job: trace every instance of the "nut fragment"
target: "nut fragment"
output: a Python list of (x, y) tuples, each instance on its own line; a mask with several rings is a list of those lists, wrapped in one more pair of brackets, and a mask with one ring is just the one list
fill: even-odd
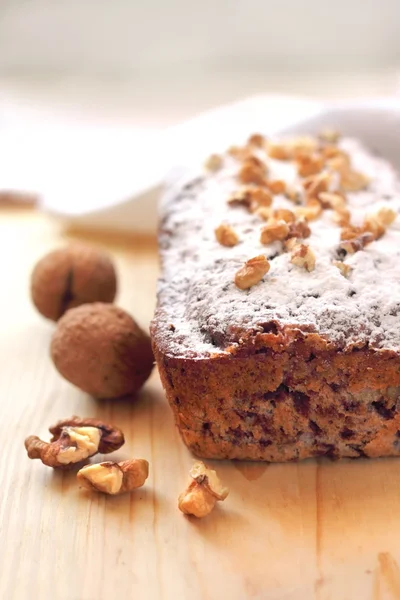
[(221, 156), (217, 154), (211, 154), (206, 160), (204, 164), (204, 167), (208, 170), (212, 172), (215, 172), (221, 169), (223, 165), (223, 160)]
[(60, 320), (51, 342), (51, 356), (55, 366), (62, 376), (87, 393), (97, 398), (116, 398), (137, 392), (151, 374), (154, 360), (149, 337), (129, 314), (114, 305), (95, 303), (69, 310)]
[(25, 441), (25, 445), (29, 458), (41, 460), (45, 465), (55, 468), (68, 466), (82, 461), (98, 453), (109, 453), (121, 447), (124, 442), (124, 435), (119, 429), (106, 424), (96, 419), (83, 419), (74, 416), (69, 419), (64, 420), (49, 428), (53, 436), (49, 443), (43, 441), (36, 436), (29, 436)]
[(67, 247), (55, 250), (46, 255), (36, 264), (31, 277), (31, 294), (32, 300), (38, 311), (47, 318), (56, 321), (70, 308), (98, 301), (110, 303), (115, 299), (117, 285), (116, 274), (113, 263), (107, 254), (95, 248), (81, 244), (72, 244)]
[(351, 272), (353, 270), (351, 266), (341, 261), (340, 261), (335, 260), (331, 263), (338, 268), (343, 276), (347, 278)]
[(297, 168), (299, 176), (303, 177), (307, 177), (318, 174), (322, 169), (324, 165), (322, 158), (319, 156), (315, 156), (303, 155), (297, 159)]
[(397, 212), (392, 209), (388, 207), (381, 207), (376, 214), (376, 218), (380, 221), (380, 223), (386, 227), (390, 226), (393, 223), (397, 216)]
[(292, 157), (292, 149), (286, 144), (273, 143), (269, 143), (267, 150), (269, 156), (274, 159), (281, 160), (290, 160)]
[(266, 221), (267, 221), (271, 218), (273, 214), (273, 210), (271, 208), (267, 207), (261, 207), (256, 210), (256, 212), (257, 216)]
[(275, 219), (279, 220), (283, 220), (288, 223), (293, 223), (296, 219), (295, 215), (291, 210), (282, 208), (274, 210), (274, 215)]
[(265, 163), (253, 156), (249, 156), (245, 161), (240, 168), (238, 176), (240, 181), (245, 184), (249, 184), (264, 185), (265, 183), (266, 167)]
[(191, 480), (185, 492), (181, 493), (178, 499), (178, 508), (185, 514), (192, 515), (201, 518), (207, 516), (213, 509), (217, 501), (224, 501), (228, 495), (229, 490), (221, 484), (215, 470), (209, 469), (202, 461), (197, 461), (190, 471)]
[(259, 255), (250, 259), (236, 272), (234, 281), (237, 287), (242, 290), (248, 289), (257, 284), (270, 269), (270, 264), (264, 255)]
[(247, 143), (249, 146), (253, 146), (258, 148), (262, 148), (264, 146), (265, 140), (264, 136), (258, 133), (256, 133), (251, 135), (248, 139)]
[(350, 224), (351, 216), (350, 210), (346, 208), (338, 208), (334, 211), (333, 216), (334, 221), (339, 225), (339, 226), (344, 227), (348, 226)]
[(223, 223), (215, 229), (215, 233), (217, 241), (222, 245), (228, 247), (233, 247), (239, 242), (239, 238), (237, 234), (233, 228), (227, 224)]
[(304, 244), (299, 244), (293, 248), (290, 262), (295, 265), (299, 267), (304, 268), (310, 272), (314, 270), (316, 261), (315, 255), (309, 246)]
[(286, 190), (286, 183), (282, 180), (267, 180), (266, 184), (271, 193), (275, 195), (281, 194), (285, 194)]
[(353, 254), (359, 251), (364, 249), (367, 245), (375, 240), (375, 238), (373, 234), (369, 232), (365, 232), (354, 238), (342, 241), (340, 245), (340, 248), (349, 254)]
[(262, 227), (260, 237), (260, 242), (263, 244), (270, 244), (271, 242), (284, 240), (288, 235), (289, 231), (289, 227), (286, 221), (282, 219), (278, 220), (273, 218), (268, 221), (266, 225)]
[(297, 217), (301, 217), (309, 221), (314, 220), (320, 216), (322, 212), (322, 207), (319, 201), (314, 198), (310, 198), (307, 202), (306, 206), (295, 207), (294, 211)]
[(234, 191), (228, 199), (228, 203), (232, 206), (243, 206), (252, 212), (259, 207), (269, 207), (272, 202), (272, 197), (266, 189), (255, 185), (246, 185)]
[(368, 215), (364, 220), (363, 229), (373, 234), (376, 240), (383, 236), (386, 230), (384, 226), (376, 216), (377, 215)]
[(306, 220), (302, 219), (298, 219), (295, 223), (291, 223), (289, 226), (289, 230), (288, 237), (291, 238), (308, 238), (311, 234), (311, 230)]
[(309, 199), (314, 198), (319, 198), (320, 193), (326, 192), (328, 188), (330, 181), (330, 177), (329, 173), (324, 172), (316, 175), (312, 175), (304, 179), (302, 182), (303, 187), (306, 193), (306, 197)]
[(331, 208), (337, 210), (344, 208), (346, 204), (346, 200), (344, 195), (338, 192), (330, 192), (322, 191), (318, 193), (318, 199), (321, 203), (324, 208)]
[(111, 495), (116, 495), (131, 491), (143, 486), (148, 477), (149, 469), (149, 464), (147, 460), (141, 459), (134, 459), (123, 461), (118, 463), (109, 461), (83, 467), (77, 474), (77, 478), (83, 488), (92, 491), (96, 491)]
[(342, 188), (346, 191), (359, 191), (365, 189), (369, 185), (370, 181), (368, 177), (361, 173), (353, 170), (349, 170), (341, 174), (341, 184)]

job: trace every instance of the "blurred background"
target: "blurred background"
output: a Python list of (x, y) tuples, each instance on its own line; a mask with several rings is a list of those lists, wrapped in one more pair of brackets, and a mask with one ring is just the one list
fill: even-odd
[[(295, 95), (317, 99), (339, 100), (382, 96), (400, 99), (400, 2), (395, 0), (233, 0), (99, 0), (0, 0), (0, 158), (2, 165), (0, 188), (44, 192), (52, 207), (61, 205), (67, 196), (81, 206), (87, 201), (92, 206), (129, 197), (132, 183), (143, 189), (148, 185), (147, 166), (152, 156), (154, 171), (161, 172), (162, 156), (156, 157), (163, 131), (193, 117), (206, 110), (259, 94)], [(79, 182), (80, 197), (73, 186), (62, 194), (59, 188), (68, 178), (69, 183)], [(141, 161), (136, 173), (131, 173), (134, 161)], [(97, 190), (91, 188), (95, 178), (99, 183)]]
[(0, 0), (0, 77), (2, 93), (63, 107), (151, 126), (171, 125), (213, 106), (256, 93), (265, 92), (293, 93), (336, 98), (400, 93), (400, 3), (396, 0), (301, 0), (145, 0)]

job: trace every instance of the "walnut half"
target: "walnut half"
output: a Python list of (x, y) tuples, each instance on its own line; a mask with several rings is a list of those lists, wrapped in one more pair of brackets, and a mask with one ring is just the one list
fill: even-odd
[(29, 436), (25, 441), (25, 445), (29, 458), (41, 460), (43, 464), (55, 468), (67, 467), (85, 460), (98, 453), (109, 453), (121, 447), (124, 443), (124, 436), (121, 430), (106, 424), (96, 419), (82, 419), (78, 417), (64, 420), (49, 428), (53, 436), (50, 442), (45, 442), (36, 436)]

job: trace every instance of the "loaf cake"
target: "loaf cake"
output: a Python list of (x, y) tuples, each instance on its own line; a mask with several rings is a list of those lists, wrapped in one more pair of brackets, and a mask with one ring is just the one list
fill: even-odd
[(161, 379), (183, 440), (195, 455), (206, 458), (287, 461), (326, 455), (333, 458), (400, 455), (400, 180), (394, 168), (359, 142), (330, 131), (317, 136), (272, 140), (255, 133), (245, 143), (209, 158), (201, 169), (179, 171), (172, 176), (161, 201), (159, 239), (162, 271), (158, 287), (158, 302), (151, 328), (154, 351)]

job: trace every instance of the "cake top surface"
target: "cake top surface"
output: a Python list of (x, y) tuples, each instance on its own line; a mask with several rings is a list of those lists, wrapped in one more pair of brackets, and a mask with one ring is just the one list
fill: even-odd
[[(208, 163), (211, 168), (180, 172), (169, 182), (161, 203), (160, 245), (163, 269), (158, 288), (158, 303), (154, 331), (155, 339), (169, 355), (177, 357), (205, 357), (225, 352), (242, 341), (240, 335), (245, 331), (263, 332), (272, 323), (283, 331), (287, 328), (315, 332), (340, 349), (367, 346), (377, 349), (398, 351), (400, 346), (400, 180), (394, 168), (383, 159), (366, 150), (357, 140), (342, 137), (335, 145), (338, 155), (350, 158), (352, 173), (361, 174), (361, 185), (345, 184), (343, 171), (327, 160), (318, 173), (307, 177), (307, 156), (288, 160), (272, 158), (272, 143), (263, 142), (245, 149), (245, 157), (237, 151), (228, 152)], [(260, 243), (260, 231), (274, 220), (278, 209), (288, 209), (304, 223), (303, 216), (307, 216), (310, 235), (304, 239)], [(272, 204), (263, 210), (256, 203), (228, 202), (233, 198), (249, 198), (243, 192), (243, 175), (239, 173), (251, 154), (258, 174), (265, 169), (267, 183), (249, 184), (252, 190), (261, 187), (271, 194)], [(240, 289), (235, 282), (236, 273), (249, 259), (263, 254), (268, 259), (270, 268), (260, 281), (247, 289)], [(215, 231), (221, 224), (228, 225), (238, 239), (234, 246), (225, 246), (217, 240)], [(377, 229), (364, 225), (382, 209), (392, 215), (393, 222)], [(301, 244), (311, 251), (316, 264), (301, 266), (292, 259)], [(317, 193), (311, 202), (308, 190), (318, 177), (327, 182), (325, 195)], [(345, 212), (338, 213), (335, 205), (320, 199), (329, 199), (329, 192), (345, 198)], [(325, 206), (318, 216), (307, 214), (308, 207), (319, 208), (318, 203)], [(284, 181), (285, 193), (279, 193), (270, 182)], [(330, 145), (321, 143), (313, 156)], [(349, 218), (352, 232), (344, 234)], [(348, 220), (338, 225), (338, 216)], [(300, 177), (299, 171), (302, 164), (306, 166)]]

